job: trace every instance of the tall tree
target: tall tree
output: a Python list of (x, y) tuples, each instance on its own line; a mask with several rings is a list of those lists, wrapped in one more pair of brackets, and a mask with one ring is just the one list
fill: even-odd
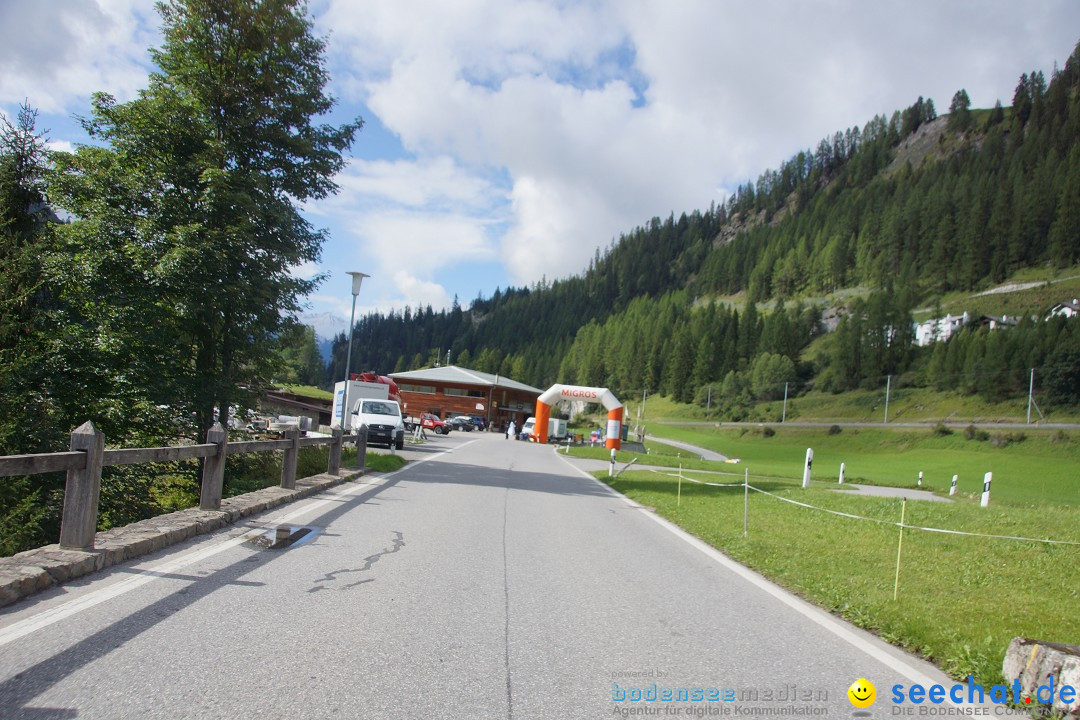
[(72, 231), (78, 242), (106, 248), (129, 263), (110, 301), (123, 304), (133, 281), (154, 289), (154, 304), (172, 331), (167, 339), (177, 353), (179, 401), (195, 412), (200, 437), (218, 416), (224, 422), (243, 389), (257, 392), (267, 377), (275, 337), (287, 316), (319, 281), (292, 277), (290, 267), (319, 260), (324, 235), (301, 216), (298, 204), (336, 192), (335, 177), (362, 121), (335, 128), (315, 121), (333, 108), (334, 99), (326, 93), (325, 40), (315, 36), (301, 0), (171, 0), (157, 4), (163, 21), (164, 45), (150, 53), (158, 69), (137, 99), (122, 105), (103, 93), (95, 96), (91, 118), (83, 122), (90, 135), (110, 148), (81, 148), (62, 163), (64, 202), (79, 219)]
[(950, 128), (959, 132), (963, 132), (969, 129), (973, 123), (970, 110), (971, 101), (965, 89), (960, 89), (954, 95), (950, 104), (948, 124)]

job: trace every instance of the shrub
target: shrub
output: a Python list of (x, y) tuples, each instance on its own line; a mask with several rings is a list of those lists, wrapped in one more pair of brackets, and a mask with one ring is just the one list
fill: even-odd
[(772, 437), (777, 433), (772, 427), (766, 426), (763, 427), (761, 432), (764, 437)]
[(939, 422), (931, 431), (934, 436), (942, 437), (952, 435), (954, 432), (943, 423)]
[(842, 428), (838, 425), (834, 424), (828, 429), (827, 434), (831, 436), (832, 435), (836, 435), (841, 434)]
[(1026, 441), (1026, 435), (1021, 432), (1014, 433), (1010, 432), (1008, 433), (997, 434), (992, 437), (991, 442), (995, 447), (1006, 447), (1011, 444)]

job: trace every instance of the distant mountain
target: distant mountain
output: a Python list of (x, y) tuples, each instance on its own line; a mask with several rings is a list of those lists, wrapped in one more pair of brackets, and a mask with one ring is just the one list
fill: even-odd
[(314, 328), (319, 351), (324, 362), (329, 362), (334, 338), (339, 334), (348, 332), (348, 320), (328, 312), (321, 313), (304, 313), (297, 316), (299, 322)]

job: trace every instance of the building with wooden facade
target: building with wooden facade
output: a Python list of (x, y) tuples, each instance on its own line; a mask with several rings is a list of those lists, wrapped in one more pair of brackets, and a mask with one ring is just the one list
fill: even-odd
[(544, 391), (506, 377), (451, 365), (412, 371), (389, 374), (399, 387), (405, 414), (416, 415), (422, 412), (430, 412), (444, 419), (458, 415), (469, 415), (483, 418), (488, 426), (494, 425), (496, 429), (504, 429), (512, 419), (519, 429), (526, 419), (534, 414), (536, 399)]

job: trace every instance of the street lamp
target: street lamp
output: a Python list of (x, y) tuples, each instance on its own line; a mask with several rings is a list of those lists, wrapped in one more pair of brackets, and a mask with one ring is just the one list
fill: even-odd
[(361, 272), (347, 272), (352, 278), (352, 308), (349, 327), (349, 335), (345, 373), (345, 381), (343, 397), (341, 426), (345, 435), (352, 429), (347, 427), (349, 417), (348, 398), (349, 392), (351, 361), (351, 353), (353, 342), (353, 335), (355, 320), (355, 311), (356, 299), (359, 293), (363, 279), (370, 276)]

